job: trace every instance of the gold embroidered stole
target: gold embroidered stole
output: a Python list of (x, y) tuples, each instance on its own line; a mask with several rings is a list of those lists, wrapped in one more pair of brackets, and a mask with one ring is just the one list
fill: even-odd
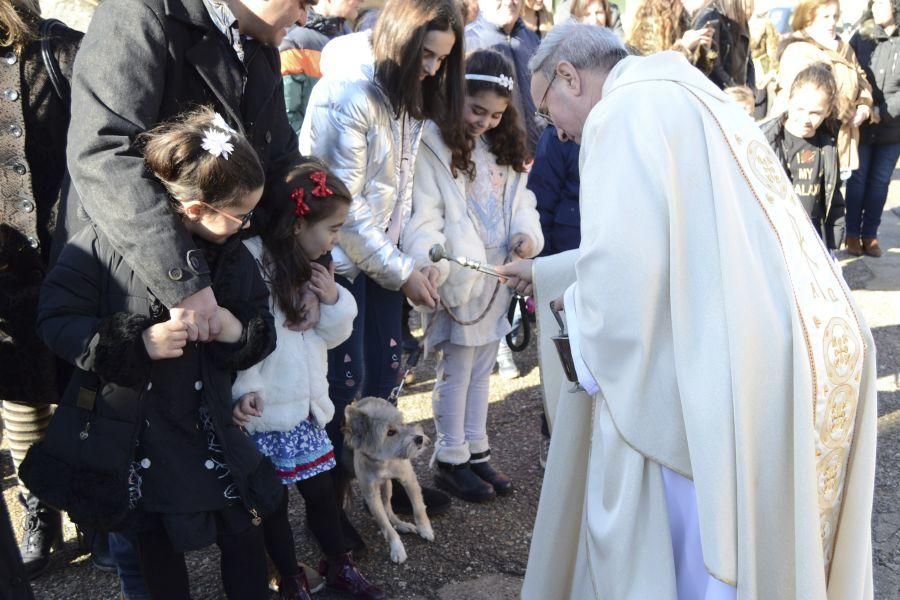
[(837, 267), (813, 227), (779, 161), (760, 135), (748, 139), (724, 129), (712, 108), (702, 96), (690, 90), (708, 110), (720, 128), (743, 175), (776, 234), (789, 276), (812, 377), (812, 397), (808, 399), (815, 435), (815, 451), (821, 536), (826, 577), (829, 571), (840, 514), (845, 477), (857, 412), (865, 350), (859, 322), (849, 300), (849, 291)]

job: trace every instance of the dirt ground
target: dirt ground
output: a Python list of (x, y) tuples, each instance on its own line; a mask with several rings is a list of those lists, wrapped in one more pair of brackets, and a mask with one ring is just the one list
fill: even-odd
[[(480, 506), (455, 500), (449, 512), (432, 520), (436, 540), (429, 543), (415, 535), (404, 535), (403, 540), (409, 556), (406, 564), (396, 565), (390, 561), (387, 543), (381, 538), (358, 493), (354, 495), (350, 517), (369, 545), (365, 554), (356, 558), (361, 570), (388, 593), (389, 597), (399, 599), (438, 598), (441, 590), (486, 576), (496, 576), (485, 581), (497, 593), (500, 587), (510, 588), (509, 594), (517, 595), (517, 583), (524, 576), (532, 526), (535, 518), (543, 470), (539, 463), (541, 405), (536, 354), (533, 345), (515, 356), (524, 376), (507, 382), (494, 373), (491, 379), (491, 403), (488, 425), (495, 463), (513, 478), (516, 488), (512, 495)], [(94, 568), (85, 554), (77, 548), (74, 526), (66, 521), (64, 548), (57, 552), (48, 571), (32, 583), (36, 598), (50, 600), (80, 598), (102, 600), (118, 598), (117, 578)], [(431, 391), (434, 381), (433, 361), (427, 360), (418, 368), (416, 382), (407, 388), (399, 403), (407, 421), (421, 422), (428, 436), (434, 439), (431, 405)], [(188, 555), (193, 598), (200, 600), (224, 597), (219, 581), (218, 550), (214, 547)], [(320, 558), (317, 545), (306, 530), (303, 500), (293, 489), (289, 506), (299, 559), (314, 566)], [(22, 509), (15, 500), (15, 481), (8, 452), (3, 448), (3, 488), (15, 527), (19, 532)], [(427, 463), (431, 452), (426, 452), (415, 463), (421, 484), (432, 485)], [(339, 597), (324, 592), (316, 595), (323, 600)]]

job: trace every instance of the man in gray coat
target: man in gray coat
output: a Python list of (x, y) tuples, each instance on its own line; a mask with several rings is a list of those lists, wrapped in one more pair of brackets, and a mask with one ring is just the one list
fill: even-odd
[(141, 154), (134, 141), (140, 133), (197, 105), (212, 105), (235, 129), (246, 135), (256, 150), (269, 177), (300, 160), (296, 136), (287, 122), (277, 48), (287, 27), (305, 16), (307, 0), (109, 0), (98, 7), (75, 62), (72, 90), (72, 123), (69, 130), (67, 159), (74, 187), (88, 218), (105, 233), (131, 266), (175, 317), (188, 323), (192, 340), (206, 341), (218, 334), (217, 302), (210, 286), (209, 269), (202, 253), (197, 249), (169, 207), (170, 199), (163, 187), (145, 170)]

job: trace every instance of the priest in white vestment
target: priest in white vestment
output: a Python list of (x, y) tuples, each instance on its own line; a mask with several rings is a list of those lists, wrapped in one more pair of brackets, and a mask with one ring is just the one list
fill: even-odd
[[(677, 52), (630, 58), (610, 30), (564, 23), (549, 32), (531, 62), (533, 97), (541, 115), (553, 121), (561, 135), (580, 143), (582, 241), (572, 284), (564, 295), (565, 310), (578, 377), (587, 393), (563, 393), (555, 410), (552, 442), (522, 595), (525, 600), (610, 600), (809, 599), (852, 600), (873, 598), (870, 524), (874, 482), (876, 427), (875, 350), (872, 337), (836, 265), (821, 242), (759, 129), (737, 106)], [(511, 285), (525, 291), (532, 277), (527, 263), (504, 266)], [(545, 303), (539, 279), (534, 282), (539, 302)]]

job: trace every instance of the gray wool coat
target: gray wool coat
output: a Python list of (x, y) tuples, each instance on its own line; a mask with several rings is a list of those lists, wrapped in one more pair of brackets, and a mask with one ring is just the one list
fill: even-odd
[(79, 199), (86, 213), (140, 277), (168, 308), (210, 284), (209, 268), (188, 237), (184, 236), (169, 207), (169, 198), (162, 186), (146, 171), (140, 151), (133, 143), (139, 134), (168, 119), (198, 105), (210, 105), (234, 127), (246, 135), (258, 153), (268, 178), (300, 160), (296, 135), (287, 122), (278, 50), (244, 37), (244, 61), (240, 60), (227, 38), (213, 24), (202, 0), (107, 0), (98, 7), (75, 62), (72, 90), (72, 123), (69, 130), (67, 158), (75, 193), (70, 196), (67, 208), (71, 216)]

